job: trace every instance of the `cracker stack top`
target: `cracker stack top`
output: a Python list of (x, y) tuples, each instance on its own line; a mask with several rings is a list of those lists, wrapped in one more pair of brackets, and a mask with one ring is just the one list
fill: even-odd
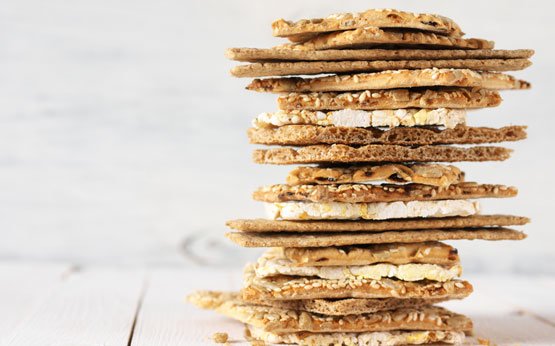
[(468, 182), (465, 173), (447, 162), (506, 160), (511, 150), (490, 144), (525, 139), (526, 126), (508, 126), (501, 128), (467, 126), (467, 110), (498, 106), (502, 101), (499, 90), (529, 89), (531, 84), (502, 72), (529, 67), (532, 50), (495, 50), (493, 41), (467, 37), (453, 20), (433, 14), (418, 14), (386, 9), (342, 14), (293, 22), (280, 19), (271, 24), (274, 36), (286, 38), (289, 42), (269, 49), (231, 48), (225, 53), (230, 59), (246, 62), (230, 70), (235, 77), (257, 77), (246, 86), (251, 91), (278, 93), (277, 110), (258, 115), (247, 133), (251, 143), (276, 147), (254, 150), (253, 161), (265, 164), (313, 164), (293, 168), (283, 183), (259, 188), (252, 196), (266, 205), (267, 219), (232, 220), (226, 224), (235, 231), (226, 235), (240, 246), (270, 248), (256, 263), (246, 266), (243, 292), (199, 292), (189, 298), (193, 303), (247, 323), (248, 338), (270, 342), (306, 345), (391, 345), (437, 343), (461, 343), (472, 327), (472, 320), (432, 304), (451, 299), (461, 299), (472, 293), (471, 283), (458, 279), (462, 270), (456, 249), (440, 241), (457, 239), (520, 240), (526, 235), (507, 227), (527, 224), (528, 218), (509, 215), (480, 215), (479, 199), (516, 197), (516, 187)]

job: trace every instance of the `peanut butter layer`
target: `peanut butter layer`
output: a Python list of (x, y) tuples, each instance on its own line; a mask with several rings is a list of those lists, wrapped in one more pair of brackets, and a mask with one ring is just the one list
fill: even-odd
[(406, 243), (451, 240), (521, 240), (527, 237), (524, 233), (507, 228), (497, 227), (492, 228), (444, 229), (411, 230), (397, 231), (375, 232), (368, 233), (362, 232), (318, 232), (286, 233), (270, 232), (266, 233), (244, 232), (232, 232), (226, 233), (226, 237), (242, 247), (294, 247), (298, 248), (342, 246), (366, 244), (399, 243)]
[(303, 164), (314, 163), (319, 164), (342, 163), (417, 162), (458, 162), (467, 161), (471, 162), (492, 161), (503, 161), (509, 158), (512, 150), (503, 147), (485, 146), (464, 147), (444, 146), (432, 146), (410, 147), (395, 145), (367, 145), (359, 147), (355, 147), (339, 144), (331, 145), (317, 145), (298, 148), (286, 148), (258, 149), (253, 152), (253, 162), (263, 164)]
[[(305, 331), (312, 332), (362, 332), (400, 330), (447, 330), (468, 331), (472, 330), (472, 322), (465, 316), (453, 313), (446, 309), (440, 307), (428, 306), (417, 308), (402, 308), (396, 310), (357, 315), (343, 316), (326, 316), (308, 312), (254, 304), (243, 301), (239, 294), (232, 295), (233, 299), (227, 300), (218, 297), (218, 292), (206, 292), (201, 291), (189, 297), (190, 302), (200, 307), (212, 306), (214, 310), (226, 316), (266, 331), (271, 331), (275, 333), (284, 333)], [(213, 303), (207, 305), (205, 301), (213, 298)]]
[(295, 42), (303, 41), (320, 33), (349, 30), (369, 26), (380, 28), (399, 28), (419, 30), (456, 37), (460, 37), (464, 34), (456, 23), (452, 20), (443, 16), (433, 14), (415, 13), (408, 12), (391, 9), (370, 9), (363, 12), (355, 13), (339, 13), (330, 15), (324, 18), (303, 19), (298, 21), (290, 21), (283, 19), (278, 19), (272, 23), (272, 27), (273, 35), (279, 37), (286, 37)]
[(282, 78), (254, 79), (247, 87), (248, 90), (277, 93), (298, 92), (350, 91), (373, 90), (419, 87), (434, 87), (438, 86), (457, 87), (477, 87), (487, 89), (530, 89), (530, 83), (517, 79), (512, 76), (500, 73), (477, 72), (469, 69), (434, 69), (401, 70), (385, 71), (373, 73), (328, 76), (312, 78), (302, 78), (298, 77)]
[(285, 232), (297, 232), (301, 233), (308, 232), (336, 233), (345, 232), (377, 232), (401, 230), (444, 229), (456, 228), (460, 229), (469, 228), (498, 227), (517, 225), (524, 225), (530, 222), (529, 218), (509, 215), (472, 215), (474, 216), (458, 217), (426, 218), (387, 220), (368, 220), (362, 221), (308, 220), (299, 221), (256, 219), (231, 220), (226, 223), (227, 226), (233, 229), (244, 232), (266, 233)]
[(278, 184), (259, 188), (253, 194), (254, 200), (274, 203), (279, 202), (297, 201), (306, 202), (335, 202), (360, 203), (405, 201), (420, 200), (468, 199), (479, 198), (504, 198), (516, 196), (518, 191), (515, 187), (508, 187), (503, 185), (481, 184), (470, 182), (465, 182), (444, 187), (436, 187), (417, 184), (395, 185), (389, 184), (377, 185), (355, 184), (323, 185), (288, 185)]
[(472, 287), (467, 281), (453, 280), (445, 282), (425, 281), (409, 282), (391, 279), (371, 280), (354, 278), (339, 280), (284, 276), (278, 276), (263, 278), (255, 277), (253, 267), (246, 267), (245, 272), (245, 286), (242, 291), (244, 301), (258, 301), (262, 299), (275, 300), (317, 299), (346, 298), (399, 298), (403, 299), (414, 298), (448, 298), (459, 299), (468, 296), (472, 291)]
[(342, 167), (321, 167), (303, 166), (293, 169), (288, 175), (286, 181), (288, 185), (298, 185), (315, 184), (324, 185), (333, 184), (366, 183), (381, 181), (392, 183), (413, 183), (432, 186), (442, 187), (446, 187), (453, 184), (462, 183), (464, 180), (464, 172), (454, 166), (449, 165), (429, 164), (385, 164), (381, 165)]
[(405, 243), (377, 244), (362, 246), (328, 247), (318, 248), (284, 248), (282, 251), (284, 257), (291, 261), (294, 266), (336, 266), (359, 265), (367, 265), (379, 263), (388, 263), (400, 265), (411, 263), (420, 263), (433, 264), (445, 266), (452, 266), (459, 263), (459, 257), (456, 249), (446, 244), (440, 242), (430, 241), (431, 242), (413, 243)]
[(468, 69), (482, 71), (515, 71), (524, 69), (528, 67), (532, 64), (530, 60), (526, 59), (439, 59), (437, 60), (385, 60), (363, 61), (354, 60), (352, 61), (303, 61), (261, 62), (239, 65), (232, 68), (230, 72), (234, 77), (258, 77), (273, 76), (306, 75), (338, 73), (352, 73), (407, 69), (449, 68), (460, 69)]
[(494, 107), (500, 104), (502, 100), (498, 92), (484, 89), (448, 88), (439, 90), (433, 89), (403, 89), (351, 92), (337, 93), (333, 92), (295, 93), (279, 96), (278, 105), (280, 109), (285, 110), (305, 109), (312, 110), (335, 110), (350, 109), (365, 110), (411, 108), (475, 108)]
[(338, 50), (324, 50), (318, 51), (271, 48), (267, 49), (261, 48), (230, 48), (226, 50), (226, 57), (232, 60), (247, 62), (282, 61), (377, 61), (403, 60), (407, 61), (422, 60), (430, 60), (495, 59), (501, 60), (514, 59), (527, 59), (533, 56), (534, 51), (529, 49), (511, 50), (498, 50), (484, 49), (480, 50), (446, 49), (435, 50), (431, 49), (360, 49), (352, 50), (348, 49)]
[(251, 144), (306, 146), (310, 145), (329, 144), (341, 144), (355, 146), (378, 144), (405, 145), (468, 144), (477, 144), (494, 143), (523, 140), (527, 137), (526, 126), (508, 126), (500, 128), (476, 127), (470, 127), (463, 125), (458, 125), (454, 128), (443, 129), (431, 127), (416, 127), (412, 128), (402, 127), (397, 127), (386, 130), (375, 128), (358, 128), (305, 125), (288, 125), (275, 128), (250, 128), (247, 133)]

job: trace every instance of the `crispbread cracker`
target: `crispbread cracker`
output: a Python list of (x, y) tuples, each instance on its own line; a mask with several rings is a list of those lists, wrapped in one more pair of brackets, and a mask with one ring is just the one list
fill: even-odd
[(414, 148), (396, 145), (369, 145), (358, 147), (353, 147), (339, 144), (331, 145), (317, 145), (298, 148), (288, 148), (258, 149), (253, 152), (253, 162), (263, 164), (279, 164), (338, 163), (367, 163), (390, 162), (458, 162), (467, 161), (471, 162), (492, 161), (502, 161), (508, 159), (512, 150), (503, 147), (483, 146), (466, 147), (443, 146), (423, 146)]
[(455, 37), (459, 37), (464, 34), (456, 23), (449, 18), (433, 14), (415, 13), (400, 11), (392, 9), (370, 9), (366, 11), (358, 13), (339, 13), (330, 15), (325, 18), (305, 19), (293, 22), (282, 19), (278, 19), (272, 23), (272, 27), (273, 35), (277, 37), (286, 37), (295, 42), (303, 41), (307, 38), (319, 33), (348, 30), (362, 27), (371, 26), (381, 28), (400, 28), (426, 31)]
[[(383, 311), (367, 314), (345, 316), (329, 316), (325, 318), (321, 315), (304, 311), (300, 311), (264, 305), (258, 305), (243, 301), (238, 294), (234, 300), (224, 300), (216, 296), (213, 304), (214, 310), (226, 316), (258, 328), (276, 333), (285, 333), (305, 331), (312, 332), (363, 332), (401, 330), (420, 330), (471, 331), (472, 323), (467, 317), (452, 312), (441, 307), (425, 306), (418, 308), (402, 308), (395, 310)], [(194, 303), (198, 300), (202, 301), (210, 298), (220, 292), (197, 292), (198, 299), (194, 294), (189, 300)], [(206, 306), (203, 301), (198, 307)]]
[(520, 70), (524, 69), (532, 64), (530, 60), (525, 59), (439, 59), (437, 60), (402, 60), (348, 61), (304, 61), (282, 62), (260, 62), (235, 66), (230, 71), (233, 76), (238, 77), (261, 77), (272, 76), (305, 75), (336, 73), (375, 72), (377, 71), (409, 69), (446, 68), (479, 70), (482, 71), (497, 71), (499, 72)]
[(506, 215), (474, 215), (465, 217), (424, 218), (396, 220), (340, 221), (315, 221), (311, 220), (301, 221), (273, 220), (263, 219), (231, 220), (225, 224), (232, 229), (244, 232), (267, 232), (271, 233), (280, 232), (324, 232), (324, 234), (328, 232), (376, 232), (402, 230), (425, 229), (445, 229), (454, 228), (458, 229), (490, 227), (495, 226), (499, 227), (517, 225), (525, 225), (531, 221), (525, 217)]
[(346, 333), (337, 332), (335, 333), (312, 333), (308, 332), (277, 334), (246, 325), (245, 336), (254, 345), (261, 346), (267, 343), (292, 344), (300, 346), (332, 345), (337, 346), (365, 346), (386, 345), (391, 346), (432, 344), (436, 345), (440, 344), (442, 345), (449, 344), (462, 345), (465, 338), (465, 333), (456, 331), (400, 331), (380, 332)]
[(282, 253), (284, 257), (293, 262), (293, 266), (343, 266), (366, 265), (381, 263), (389, 263), (399, 265), (411, 263), (420, 263), (433, 264), (445, 266), (452, 266), (459, 263), (459, 258), (457, 250), (449, 245), (440, 242), (430, 241), (432, 242), (412, 243), (401, 243), (377, 244), (362, 246), (331, 247), (317, 248), (283, 248)]
[(438, 50), (422, 49), (385, 49), (327, 50), (317, 51), (269, 48), (268, 49), (258, 48), (228, 48), (225, 53), (226, 57), (232, 60), (247, 62), (280, 61), (353, 61), (424, 60), (448, 60), (471, 59), (527, 59), (533, 56), (534, 51), (529, 49), (513, 50), (492, 50), (488, 49), (480, 50), (464, 50), (442, 49)]
[(389, 279), (375, 280), (360, 279), (355, 277), (348, 279), (336, 280), (287, 276), (277, 276), (265, 278), (259, 278), (255, 276), (252, 266), (247, 266), (245, 270), (245, 286), (242, 291), (244, 301), (278, 300), (317, 299), (342, 298), (399, 298), (403, 299), (414, 298), (464, 298), (472, 292), (472, 286), (467, 281), (453, 280), (445, 282), (425, 281), (410, 282)]
[(439, 303), (450, 299), (449, 298), (407, 299), (387, 298), (375, 299), (345, 298), (343, 299), (320, 299), (298, 300), (292, 300), (288, 301), (280, 300), (269, 301), (265, 300), (261, 301), (260, 304), (267, 305), (289, 309), (305, 311), (321, 314), (335, 316), (363, 314), (386, 310), (391, 310), (409, 307), (416, 308), (427, 305)]
[(338, 49), (367, 48), (388, 46), (403, 47), (428, 47), (437, 48), (441, 47), (471, 49), (494, 49), (494, 42), (477, 38), (463, 38), (438, 35), (431, 33), (382, 29), (375, 27), (363, 27), (355, 29), (321, 34), (300, 43), (283, 45), (292, 49), (315, 50)]
[(506, 228), (495, 228), (467, 228), (412, 230), (396, 231), (374, 232), (369, 233), (363, 232), (324, 232), (282, 233), (229, 232), (225, 234), (228, 238), (237, 244), (244, 247), (322, 247), (367, 244), (396, 243), (400, 242), (405, 243), (448, 240), (473, 240), (477, 239), (484, 240), (521, 240), (526, 237), (525, 233)]
[(302, 146), (324, 144), (342, 144), (356, 146), (375, 144), (410, 145), (463, 144), (480, 144), (522, 140), (526, 138), (526, 126), (508, 126), (500, 128), (478, 127), (471, 127), (463, 125), (458, 125), (454, 128), (420, 127), (396, 127), (389, 129), (326, 126), (308, 125), (287, 125), (274, 128), (250, 128), (247, 133), (251, 144)]
[(365, 73), (350, 75), (340, 75), (311, 78), (303, 78), (299, 77), (255, 79), (248, 85), (246, 89), (262, 92), (284, 93), (293, 92), (345, 91), (374, 90), (419, 87), (447, 86), (456, 87), (478, 87), (488, 89), (530, 89), (530, 83), (515, 78), (507, 74), (486, 72), (478, 72), (467, 69), (434, 69), (402, 70), (393, 70), (371, 73)]
[(446, 88), (442, 89), (398, 89), (339, 93), (333, 92), (295, 93), (286, 94), (278, 96), (278, 105), (280, 109), (285, 110), (307, 109), (312, 110), (335, 110), (350, 109), (365, 110), (411, 108), (423, 108), (427, 109), (446, 108), (475, 108), (494, 107), (500, 104), (502, 100), (500, 94), (496, 91), (484, 89)]
[(516, 196), (518, 191), (515, 187), (508, 187), (503, 185), (481, 184), (466, 182), (444, 188), (417, 184), (395, 185), (388, 184), (378, 185), (356, 184), (324, 185), (289, 185), (279, 184), (261, 187), (254, 192), (253, 196), (254, 200), (274, 203), (279, 202), (297, 201), (304, 202), (333, 202), (362, 203), (425, 200), (463, 199), (482, 198), (504, 198)]
[(357, 166), (347, 167), (321, 167), (305, 166), (297, 167), (290, 171), (286, 179), (288, 185), (320, 184), (324, 185), (331, 184), (358, 183), (366, 183), (378, 181), (384, 181), (390, 183), (414, 183), (433, 186), (447, 187), (449, 185), (463, 182), (465, 174), (461, 170), (456, 167), (451, 165), (429, 164), (384, 164), (380, 165)]

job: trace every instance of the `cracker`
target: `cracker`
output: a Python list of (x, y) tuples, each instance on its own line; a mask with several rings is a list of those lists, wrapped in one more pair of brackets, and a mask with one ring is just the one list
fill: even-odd
[(524, 225), (530, 222), (529, 218), (509, 215), (474, 215), (465, 217), (422, 218), (397, 220), (353, 221), (296, 221), (259, 219), (235, 220), (228, 221), (226, 225), (232, 229), (244, 232), (267, 232), (271, 233), (278, 232), (323, 232), (323, 234), (330, 232), (334, 233), (339, 232), (376, 232), (402, 230), (427, 229), (440, 229), (459, 228), (457, 229), (491, 227), (495, 226), (500, 227), (518, 225), (516, 226)]
[(331, 145), (317, 145), (298, 148), (286, 148), (258, 149), (253, 152), (253, 162), (263, 164), (300, 164), (317, 163), (321, 164), (330, 163), (367, 163), (390, 162), (462, 162), (503, 161), (509, 158), (512, 150), (503, 147), (483, 146), (464, 147), (444, 146), (432, 146), (410, 147), (395, 145), (370, 145), (355, 147), (339, 144)]
[(380, 263), (389, 263), (399, 265), (411, 263), (418, 263), (433, 264), (445, 266), (452, 266), (460, 262), (457, 250), (449, 245), (440, 242), (430, 241), (431, 242), (413, 243), (402, 243), (376, 244), (364, 246), (331, 247), (315, 248), (285, 248), (281, 250), (284, 257), (291, 261), (293, 266), (337, 266), (360, 265), (368, 265)]
[(481, 184), (466, 182), (443, 187), (435, 187), (417, 184), (396, 185), (388, 184), (378, 185), (356, 184), (324, 185), (294, 185), (294, 186), (279, 184), (262, 187), (256, 190), (252, 195), (255, 200), (273, 203), (278, 202), (298, 201), (305, 202), (334, 202), (361, 203), (426, 200), (466, 199), (483, 198), (504, 198), (516, 196), (518, 191), (516, 187), (508, 187), (503, 185)]
[(364, 61), (355, 60), (353, 61), (316, 61), (260, 62), (235, 66), (230, 71), (233, 76), (238, 77), (261, 77), (272, 76), (305, 75), (336, 73), (345, 73), (372, 72), (390, 70), (413, 69), (442, 68), (467, 69), (483, 71), (496, 71), (500, 72), (521, 70), (526, 68), (532, 64), (530, 60), (526, 59), (439, 59), (437, 60), (386, 60)]
[(249, 142), (253, 144), (301, 146), (325, 144), (343, 144), (353, 146), (359, 146), (375, 144), (408, 145), (412, 146), (446, 144), (475, 144), (494, 143), (523, 140), (527, 137), (526, 126), (508, 126), (500, 128), (478, 127), (471, 127), (463, 125), (458, 125), (454, 128), (420, 127), (397, 127), (389, 129), (326, 126), (308, 125), (286, 125), (275, 128), (249, 128), (248, 133)]
[(331, 110), (354, 109), (367, 110), (409, 108), (423, 108), (427, 109), (444, 108), (475, 108), (494, 107), (500, 104), (502, 100), (500, 94), (496, 91), (483, 89), (449, 88), (443, 89), (401, 89), (354, 92), (345, 92), (341, 93), (329, 92), (301, 93), (292, 93), (278, 96), (278, 105), (280, 109), (285, 110), (307, 109), (312, 110)]
[(272, 23), (272, 27), (273, 35), (277, 37), (286, 37), (295, 42), (303, 41), (307, 38), (315, 34), (321, 33), (354, 29), (362, 27), (371, 26), (381, 28), (398, 28), (411, 29), (432, 32), (439, 34), (459, 37), (464, 34), (456, 23), (452, 20), (443, 16), (433, 14), (415, 13), (400, 11), (392, 9), (370, 9), (366, 11), (357, 13), (341, 13), (333, 14), (325, 18), (303, 19), (295, 22), (282, 19), (278, 19)]
[(314, 50), (339, 49), (368, 48), (375, 47), (379, 48), (384, 46), (407, 47), (426, 47), (441, 48), (439, 47), (470, 49), (493, 49), (495, 42), (477, 38), (463, 38), (439, 35), (432, 33), (383, 29), (369, 26), (351, 30), (339, 31), (317, 35), (301, 43), (282, 45), (293, 49)]
[(471, 59), (526, 59), (530, 58), (534, 55), (534, 51), (529, 49), (511, 50), (493, 50), (489, 49), (477, 50), (466, 50), (444, 49), (435, 50), (429, 49), (388, 49), (324, 50), (320, 51), (304, 50), (298, 50), (279, 48), (228, 48), (225, 53), (226, 57), (232, 60), (247, 62), (280, 61), (347, 61), (412, 60), (448, 60)]
[[(312, 332), (363, 332), (401, 330), (444, 330), (471, 331), (472, 323), (467, 317), (452, 312), (444, 308), (431, 306), (426, 306), (418, 308), (401, 308), (396, 310), (384, 311), (366, 314), (345, 316), (324, 316), (309, 312), (249, 303), (243, 301), (238, 294), (236, 299), (223, 301), (216, 297), (215, 301), (222, 301), (221, 304), (214, 303), (214, 310), (224, 315), (263, 330), (278, 333), (285, 333), (305, 331)], [(199, 299), (208, 299), (219, 292), (209, 292), (206, 296)], [(204, 292), (197, 292), (201, 296)], [(194, 304), (195, 299), (191, 299)]]
[(461, 170), (456, 167), (451, 165), (429, 164), (383, 164), (381, 165), (376, 165), (345, 167), (331, 167), (305, 166), (297, 167), (290, 171), (286, 179), (287, 184), (292, 185), (319, 184), (325, 185), (330, 184), (361, 183), (366, 183), (380, 181), (384, 181), (390, 183), (414, 183), (433, 186), (444, 187), (463, 182), (465, 174)]
[(246, 325), (245, 337), (254, 345), (261, 342), (264, 346), (266, 342), (272, 344), (293, 344), (301, 346), (331, 345), (338, 346), (370, 346), (379, 345), (398, 346), (403, 345), (442, 344), (440, 345), (451, 344), (462, 345), (465, 338), (465, 332), (449, 331), (401, 331), (379, 332), (347, 333), (312, 333), (308, 332), (279, 334), (264, 331), (251, 326)]
[(252, 266), (248, 266), (245, 270), (245, 286), (242, 291), (244, 301), (277, 300), (359, 298), (398, 298), (402, 299), (415, 298), (425, 299), (430, 298), (453, 298), (457, 299), (467, 297), (472, 291), (472, 286), (467, 281), (453, 280), (445, 282), (423, 281), (410, 282), (389, 279), (375, 280), (360, 279), (355, 277), (348, 279), (336, 280), (286, 276), (278, 276), (263, 278), (255, 277)]
[(281, 233), (230, 232), (225, 234), (228, 238), (237, 244), (244, 247), (323, 247), (368, 244), (425, 242), (430, 241), (455, 240), (521, 240), (527, 237), (524, 233), (511, 229), (499, 227), (489, 228), (463, 228), (441, 229), (411, 230), (376, 232), (323, 232)]
[(367, 299), (345, 298), (343, 299), (321, 299), (295, 300), (285, 301), (287, 300), (262, 301), (260, 304), (273, 306), (288, 309), (306, 311), (321, 314), (334, 316), (349, 315), (372, 313), (379, 311), (392, 310), (411, 307), (416, 308), (427, 305), (440, 303), (450, 299), (448, 298), (436, 298), (421, 299), (417, 298), (409, 299), (385, 298), (377, 299)]
[(373, 90), (419, 87), (450, 86), (455, 87), (478, 87), (488, 89), (529, 89), (531, 84), (506, 74), (486, 72), (478, 72), (467, 69), (434, 69), (402, 70), (393, 70), (371, 73), (365, 73), (349, 75), (338, 75), (312, 78), (303, 78), (299, 77), (256, 79), (251, 82), (246, 88), (253, 91), (278, 93), (301, 92), (339, 91), (350, 91)]

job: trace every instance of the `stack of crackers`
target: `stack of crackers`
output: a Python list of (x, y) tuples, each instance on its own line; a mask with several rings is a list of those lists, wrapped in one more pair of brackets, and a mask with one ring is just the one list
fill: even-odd
[(511, 150), (489, 144), (525, 139), (525, 126), (477, 127), (467, 126), (467, 112), (501, 104), (500, 89), (529, 89), (530, 84), (500, 71), (521, 70), (530, 65), (531, 50), (495, 50), (493, 41), (466, 37), (454, 21), (438, 15), (408, 13), (395, 10), (369, 10), (362, 13), (347, 13), (293, 22), (280, 19), (272, 24), (274, 36), (287, 38), (290, 42), (270, 49), (234, 48), (226, 52), (232, 60), (248, 62), (231, 69), (236, 77), (271, 77), (253, 80), (246, 89), (279, 94), (277, 111), (257, 116), (247, 134), (252, 143), (279, 147), (255, 150), (254, 161), (263, 164), (304, 164), (291, 170), (283, 184), (261, 187), (254, 194), (254, 199), (265, 203), (269, 218), (227, 222), (234, 231), (226, 235), (240, 246), (269, 248), (255, 263), (247, 266), (242, 292), (203, 291), (193, 294), (189, 299), (200, 307), (212, 309), (246, 324), (248, 337), (262, 342), (307, 345), (394, 345), (440, 343), (460, 344), (472, 330), (471, 319), (433, 304), (466, 297), (474, 290), (469, 282), (459, 279), (462, 271), (457, 249), (440, 241), (464, 239), (521, 240), (525, 234), (507, 227), (527, 224), (528, 218), (508, 215), (480, 215), (480, 199), (515, 197), (518, 189), (502, 185), (467, 182), (464, 171), (448, 163), (467, 161), (500, 161), (508, 158)]

